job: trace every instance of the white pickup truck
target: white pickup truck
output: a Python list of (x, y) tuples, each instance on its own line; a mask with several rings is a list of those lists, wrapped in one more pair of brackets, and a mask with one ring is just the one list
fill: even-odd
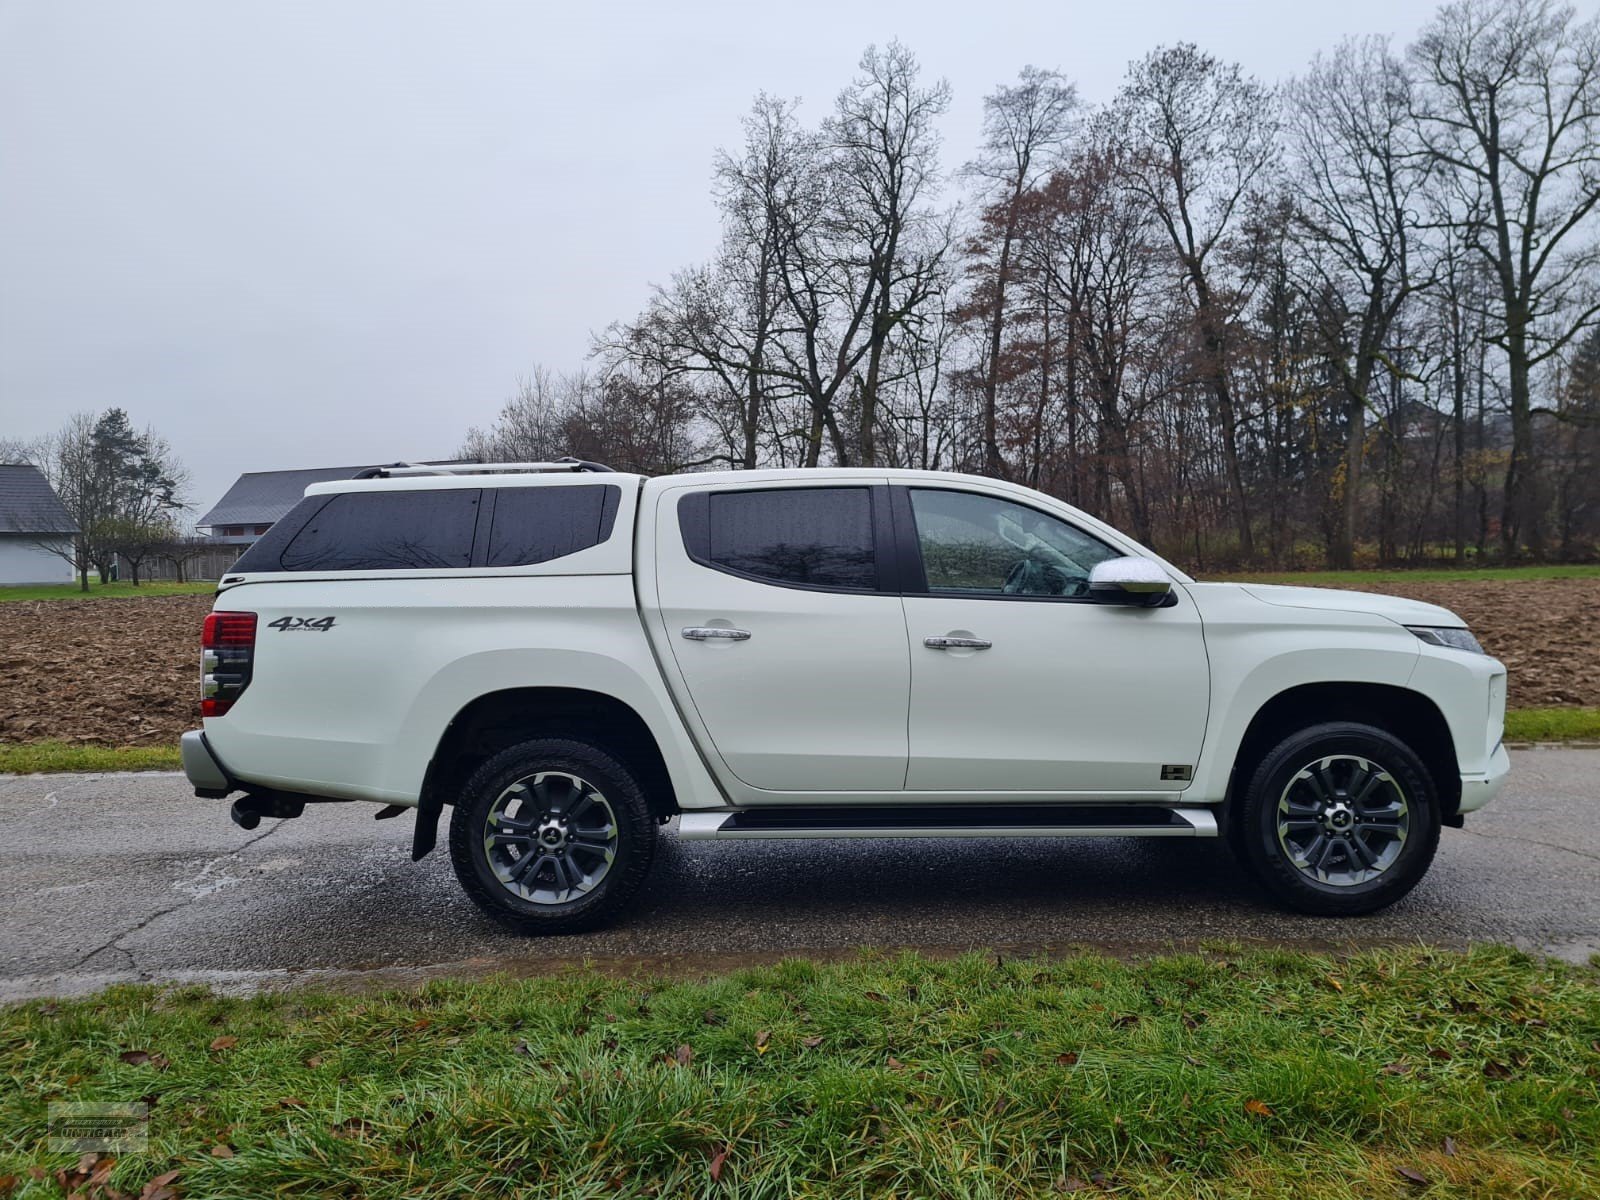
[(316, 486), (223, 577), (203, 635), (203, 729), (183, 736), (184, 769), (201, 797), (238, 796), (232, 816), (245, 829), (328, 799), (380, 803), (380, 818), (416, 809), (413, 857), (429, 853), (443, 807), (449, 804), (452, 865), (466, 890), (488, 914), (520, 932), (564, 932), (593, 926), (619, 912), (646, 878), (659, 826), (676, 818), (679, 838), (1228, 837), (1239, 860), (1280, 903), (1322, 915), (1366, 913), (1403, 897), (1428, 869), (1443, 824), (1456, 825), (1500, 791), (1509, 767), (1501, 736), (1507, 675), (1449, 610), (1403, 599), (1320, 589), (1196, 581), (1111, 527), (1057, 500), (1011, 483), (949, 473), (864, 469), (767, 470), (648, 478), (573, 462), (384, 469)]

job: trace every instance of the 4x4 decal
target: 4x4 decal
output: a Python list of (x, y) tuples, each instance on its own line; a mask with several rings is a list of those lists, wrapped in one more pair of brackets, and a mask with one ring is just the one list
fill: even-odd
[(268, 628), (280, 631), (312, 630), (319, 631), (325, 631), (332, 628), (335, 624), (335, 618), (331, 616), (314, 618), (286, 616), (273, 621), (268, 624)]

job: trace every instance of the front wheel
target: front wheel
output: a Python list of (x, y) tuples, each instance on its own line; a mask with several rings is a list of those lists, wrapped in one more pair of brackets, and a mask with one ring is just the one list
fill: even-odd
[(574, 740), (547, 738), (527, 741), (494, 755), (473, 773), (456, 802), (450, 825), (450, 858), (461, 886), (484, 912), (513, 931), (525, 934), (568, 933), (591, 929), (611, 919), (638, 891), (652, 862), (657, 826), (640, 789), (628, 769), (598, 747)]
[(1268, 892), (1287, 907), (1318, 915), (1360, 915), (1385, 907), (1407, 894), (1425, 874), (1436, 852), (1442, 817), (1429, 771), (1408, 746), (1385, 730), (1359, 723), (1339, 722), (1319, 725), (1292, 734), (1268, 752), (1250, 776), (1233, 827), (1234, 846)]

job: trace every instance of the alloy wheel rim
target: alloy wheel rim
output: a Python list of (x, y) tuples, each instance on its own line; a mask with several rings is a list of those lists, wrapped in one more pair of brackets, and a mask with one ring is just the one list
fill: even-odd
[(484, 851), (489, 867), (505, 889), (528, 902), (550, 905), (568, 903), (595, 889), (615, 862), (619, 826), (610, 802), (592, 783), (568, 772), (542, 771), (517, 780), (502, 791), (491, 806), (484, 823)]
[(1348, 888), (1377, 878), (1390, 869), (1400, 855), (1409, 832), (1410, 807), (1408, 797), (1391, 773), (1370, 759), (1353, 753), (1323, 756), (1299, 769), (1286, 784), (1277, 806), (1276, 827), (1279, 844), (1289, 861), (1303, 874), (1322, 884)]

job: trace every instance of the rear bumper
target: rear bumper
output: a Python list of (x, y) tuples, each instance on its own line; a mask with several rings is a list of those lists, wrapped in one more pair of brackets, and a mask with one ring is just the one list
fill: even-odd
[(216, 757), (202, 731), (196, 730), (183, 733), (180, 740), (181, 759), (184, 773), (195, 789), (196, 795), (208, 798), (221, 798), (238, 789), (238, 785)]
[(1463, 775), (1459, 812), (1463, 814), (1480, 809), (1491, 802), (1503, 788), (1510, 770), (1509, 756), (1502, 741), (1495, 749), (1490, 757), (1487, 771), (1480, 775)]

